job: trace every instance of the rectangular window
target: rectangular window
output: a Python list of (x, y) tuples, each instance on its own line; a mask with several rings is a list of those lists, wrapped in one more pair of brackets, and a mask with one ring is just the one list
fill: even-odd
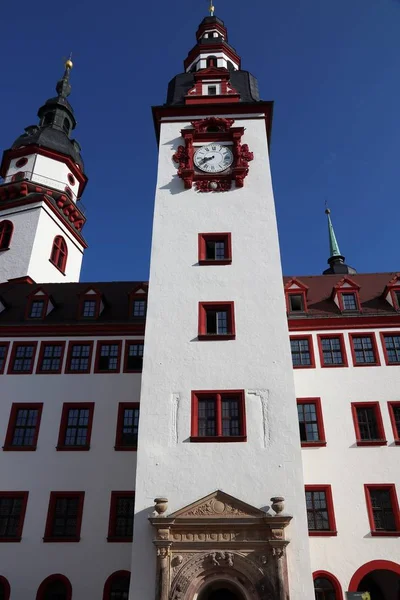
[(21, 540), (24, 521), (28, 497), (28, 492), (0, 492), (0, 542), (20, 542)]
[(139, 419), (139, 403), (120, 403), (118, 410), (117, 428), (116, 437), (115, 450), (136, 450), (137, 448), (138, 429)]
[(345, 311), (357, 311), (358, 309), (358, 305), (356, 295), (354, 292), (341, 292), (342, 306), (342, 310)]
[(330, 485), (321, 485), (311, 486), (307, 485), (305, 488), (307, 515), (309, 535), (313, 536), (330, 536), (337, 535), (336, 528), (333, 505), (332, 491)]
[(41, 374), (57, 374), (61, 373), (63, 359), (65, 347), (65, 342), (50, 342), (52, 343), (42, 342), (37, 366), (36, 373)]
[(342, 334), (338, 334), (336, 335), (318, 335), (318, 342), (321, 364), (322, 367), (346, 367), (348, 366), (346, 353), (344, 343), (344, 339)]
[(57, 450), (89, 450), (94, 410), (94, 403), (65, 403), (63, 408)]
[(218, 265), (229, 264), (232, 262), (231, 239), (231, 233), (201, 233), (198, 237), (198, 259), (200, 265)]
[(380, 363), (376, 343), (375, 334), (356, 334), (349, 334), (353, 358), (353, 362), (354, 366), (378, 366)]
[(217, 93), (217, 87), (215, 86), (210, 86), (209, 84), (208, 89), (208, 95), (216, 95)]
[(93, 299), (95, 300), (84, 300), (82, 306), (82, 317), (87, 318), (93, 318), (97, 316), (97, 299)]
[(132, 316), (135, 318), (144, 318), (146, 315), (147, 304), (147, 300), (145, 298), (143, 299), (137, 299), (133, 300)]
[(217, 340), (226, 339), (235, 339), (235, 334), (234, 311), (234, 306), (233, 302), (199, 302), (199, 322), (198, 339), (202, 340), (211, 339)]
[(109, 342), (97, 342), (97, 352), (95, 370), (96, 373), (104, 373), (108, 372), (119, 373), (120, 367), (121, 341), (113, 341)]
[(289, 293), (288, 296), (289, 311), (290, 313), (297, 312), (304, 312), (304, 307), (303, 294), (297, 294)]
[(84, 498), (84, 492), (51, 492), (45, 532), (43, 542), (53, 542), (57, 541), (70, 542), (78, 542), (80, 539), (80, 535)]
[(144, 345), (143, 341), (136, 341), (128, 342), (127, 340), (125, 348), (125, 359), (124, 372), (142, 372), (143, 360)]
[(384, 445), (387, 443), (385, 437), (384, 429), (380, 409), (378, 402), (368, 402), (366, 403), (352, 403), (352, 412), (356, 436), (357, 445), (363, 446), (368, 445)]
[(313, 348), (311, 336), (297, 337), (291, 336), (290, 339), (293, 368), (311, 368), (315, 367)]
[(70, 342), (69, 345), (67, 362), (66, 373), (90, 373), (93, 342)]
[(298, 398), (297, 401), (298, 416), (301, 442), (302, 447), (313, 446), (324, 446), (326, 445), (320, 398)]
[(37, 342), (22, 343), (14, 342), (10, 359), (10, 363), (8, 369), (8, 374), (32, 374), (37, 345)]
[(371, 531), (371, 535), (376, 536), (382, 535), (391, 536), (400, 536), (400, 519), (398, 501), (394, 484), (367, 484), (364, 486), (365, 490), (367, 507)]
[(244, 390), (236, 391), (210, 392), (204, 391), (192, 392), (192, 428), (191, 441), (203, 442), (226, 441), (246, 441), (245, 412)]
[(13, 403), (12, 405), (8, 427), (5, 442), (3, 449), (20, 451), (31, 450), (36, 450), (38, 436), (43, 405), (42, 403), (36, 404), (31, 403), (27, 404), (19, 403)]
[(395, 402), (388, 402), (388, 406), (393, 432), (395, 443), (396, 445), (400, 445), (400, 402), (399, 401)]
[(44, 317), (45, 300), (36, 300), (32, 302), (30, 307), (29, 318), (34, 319), (40, 319)]
[(381, 333), (382, 344), (387, 365), (400, 365), (400, 333), (394, 333), (386, 334)]
[(129, 492), (124, 491), (120, 492), (111, 492), (110, 517), (109, 521), (108, 542), (131, 542), (133, 534), (134, 512), (134, 504), (135, 496), (134, 492)]
[(8, 341), (7, 343), (0, 343), (0, 374), (4, 374), (5, 368), (7, 357), (9, 345)]

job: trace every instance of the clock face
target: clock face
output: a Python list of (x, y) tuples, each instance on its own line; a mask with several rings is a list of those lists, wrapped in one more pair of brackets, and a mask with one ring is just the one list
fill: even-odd
[(229, 147), (218, 143), (211, 143), (197, 149), (194, 155), (194, 163), (198, 169), (208, 173), (219, 173), (224, 171), (232, 165), (233, 161), (233, 154)]

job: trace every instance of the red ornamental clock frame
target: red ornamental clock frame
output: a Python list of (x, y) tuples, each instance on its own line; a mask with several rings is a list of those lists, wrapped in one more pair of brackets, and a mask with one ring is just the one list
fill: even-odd
[[(178, 176), (183, 180), (185, 189), (191, 189), (194, 182), (198, 191), (202, 192), (221, 191), (230, 191), (233, 180), (238, 188), (243, 187), (245, 178), (249, 171), (249, 163), (254, 157), (247, 144), (240, 143), (245, 130), (245, 127), (232, 127), (234, 119), (212, 117), (204, 119), (190, 122), (193, 127), (180, 131), (186, 145), (180, 145), (173, 156), (173, 160), (178, 164)], [(209, 143), (214, 142), (232, 142), (233, 165), (223, 173), (210, 175), (200, 173), (195, 170), (194, 162), (195, 142)]]

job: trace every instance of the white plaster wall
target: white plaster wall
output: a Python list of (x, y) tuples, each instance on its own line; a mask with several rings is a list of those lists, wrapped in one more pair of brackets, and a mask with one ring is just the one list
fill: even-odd
[[(364, 490), (364, 483), (395, 483), (398, 496), (400, 499), (400, 447), (394, 444), (387, 402), (400, 399), (400, 366), (386, 366), (378, 330), (361, 329), (360, 333), (375, 331), (381, 364), (381, 367), (353, 367), (348, 334), (357, 330), (343, 331), (349, 368), (321, 368), (317, 342), (317, 333), (333, 333), (332, 330), (312, 332), (316, 363), (316, 369), (295, 369), (296, 397), (320, 397), (327, 443), (325, 448), (302, 448), (305, 484), (330, 484), (332, 489), (338, 537), (310, 537), (312, 569), (329, 571), (338, 578), (344, 591), (348, 590), (349, 581), (356, 570), (366, 562), (382, 559), (400, 563), (400, 547), (398, 537), (371, 537)], [(387, 447), (357, 447), (350, 402), (379, 401), (387, 442)]]
[[(61, 282), (75, 282), (79, 280), (84, 248), (80, 243), (69, 231), (60, 220), (44, 203), (40, 202), (29, 206), (12, 208), (7, 210), (0, 211), (0, 221), (4, 219), (10, 220), (14, 226), (10, 249), (0, 253), (0, 283), (12, 278), (29, 276), (38, 283)], [(49, 261), (54, 239), (58, 235), (63, 235), (68, 248), (68, 257), (65, 275), (61, 272)]]
[[(4, 443), (12, 402), (43, 402), (43, 410), (36, 452), (0, 452), (0, 487), (2, 491), (30, 491), (21, 543), (0, 544), (0, 572), (10, 583), (12, 600), (24, 600), (35, 597), (40, 583), (51, 574), (60, 573), (69, 578), (72, 584), (74, 600), (101, 599), (104, 585), (109, 575), (118, 570), (130, 570), (131, 543), (107, 543), (111, 491), (134, 491), (135, 481), (136, 452), (114, 451), (117, 420), (118, 402), (139, 402), (141, 374), (119, 374), (63, 375), (1, 375), (0, 430), (0, 442)], [(80, 543), (43, 543), (50, 491), (85, 491), (81, 538)], [(95, 402), (90, 451), (80, 452), (56, 452), (63, 402)]]
[[(23, 171), (28, 173), (28, 178), (41, 185), (48, 186), (57, 190), (64, 191), (67, 185), (72, 191), (74, 203), (79, 193), (79, 183), (68, 167), (65, 163), (39, 154), (26, 155), (28, 162), (23, 168), (17, 168), (16, 163), (21, 157), (16, 158), (11, 161), (9, 168), (6, 174), (6, 181), (19, 171)], [(71, 185), (68, 180), (68, 174), (73, 175), (75, 180), (75, 185)]]
[(28, 274), (32, 251), (36, 236), (41, 209), (41, 202), (33, 205), (0, 211), (0, 221), (5, 219), (11, 221), (14, 226), (14, 230), (10, 248), (0, 252), (0, 283), (4, 282), (12, 278), (25, 276)]
[[(172, 155), (182, 140), (179, 129), (191, 123), (163, 123), (161, 129), (157, 186), (154, 219), (144, 365), (141, 396), (141, 411), (136, 489), (136, 510), (130, 600), (153, 600), (155, 580), (155, 552), (148, 518), (155, 497), (165, 495), (169, 500), (169, 513), (219, 488), (257, 507), (267, 506), (272, 496), (282, 494), (286, 499), (286, 510), (294, 516), (287, 535), (291, 540), (288, 553), (291, 600), (305, 600), (313, 597), (296, 407), (283, 292), (278, 241), (264, 120), (236, 118), (236, 125), (247, 128), (243, 140), (255, 154), (244, 188), (224, 193), (197, 193), (194, 189), (184, 190), (182, 181), (177, 177)], [(247, 443), (190, 443), (190, 391), (203, 389), (246, 389)], [(231, 300), (235, 302), (236, 341), (197, 342), (198, 300)], [(229, 266), (197, 266), (197, 240), (198, 232), (232, 232), (233, 263)]]

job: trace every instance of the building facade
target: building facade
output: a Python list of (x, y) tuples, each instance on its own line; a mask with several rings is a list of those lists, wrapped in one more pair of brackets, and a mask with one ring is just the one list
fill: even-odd
[(87, 180), (78, 142), (70, 137), (77, 123), (69, 101), (71, 60), (56, 87), (57, 95), (38, 110), (39, 124), (29, 127), (2, 156), (0, 194), (0, 439), (0, 600), (76, 600), (153, 600), (345, 600), (346, 593), (369, 592), (372, 600), (398, 600), (400, 592), (400, 515), (397, 497), (400, 481), (396, 455), (400, 444), (400, 274), (359, 274), (344, 261), (327, 211), (330, 255), (324, 275), (282, 277), (269, 159), (272, 103), (260, 100), (256, 78), (241, 68), (241, 58), (229, 42), (225, 23), (212, 14), (199, 24), (195, 45), (184, 62), (184, 72), (170, 81), (165, 105), (153, 107), (159, 153), (149, 282), (78, 282), (86, 242), (81, 231), (86, 220), (80, 202)]

